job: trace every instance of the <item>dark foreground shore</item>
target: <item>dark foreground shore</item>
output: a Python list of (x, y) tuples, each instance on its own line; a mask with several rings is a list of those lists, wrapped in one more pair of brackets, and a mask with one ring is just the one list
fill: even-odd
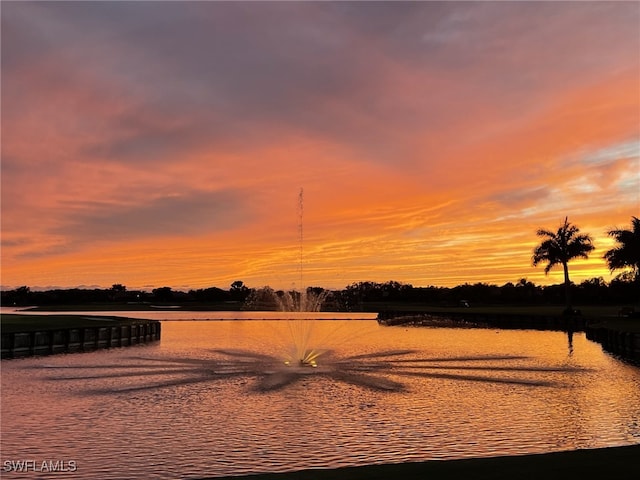
[(404, 480), (499, 479), (514, 479), (521, 480), (530, 479), (559, 480), (582, 479), (629, 479), (636, 478), (640, 469), (640, 444), (630, 446), (593, 449), (530, 455), (452, 460), (438, 460), (416, 463), (388, 464), (332, 469), (316, 469), (285, 473), (277, 473), (227, 477), (210, 477), (210, 480), (225, 478), (236, 480), (376, 480), (400, 479)]

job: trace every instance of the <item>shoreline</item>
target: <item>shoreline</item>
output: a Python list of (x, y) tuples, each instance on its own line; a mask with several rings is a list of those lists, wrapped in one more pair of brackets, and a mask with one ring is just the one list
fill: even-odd
[(20, 358), (82, 352), (151, 343), (159, 341), (161, 337), (161, 322), (154, 320), (146, 320), (112, 316), (24, 315), (4, 314), (0, 316), (1, 336), (0, 359), (5, 360)]
[[(572, 316), (568, 317), (533, 308), (527, 314), (518, 309), (500, 308), (479, 308), (433, 309), (397, 310), (381, 309), (377, 315), (377, 321), (382, 325), (391, 326), (474, 328), (527, 329), (559, 331), (584, 331), (588, 339), (601, 345), (604, 350), (629, 362), (636, 365), (640, 364), (640, 320), (632, 317), (605, 317), (598, 315)], [(0, 316), (8, 319), (20, 316), (22, 320), (31, 316), (31, 325), (25, 322), (24, 328), (18, 327), (14, 321), (8, 324), (2, 320), (3, 358), (12, 358), (16, 335), (33, 336), (33, 332), (68, 329), (71, 325), (57, 326), (52, 323), (48, 325), (36, 325), (32, 315), (26, 314), (4, 313)], [(53, 321), (57, 320), (65, 324), (74, 316), (41, 307), (30, 307), (23, 312), (38, 312), (40, 320), (46, 317)], [(80, 328), (97, 326), (102, 319), (102, 327), (108, 327), (104, 321), (140, 322), (141, 320), (124, 317), (100, 316), (92, 319), (91, 325), (79, 325)], [(152, 311), (158, 312), (164, 310), (168, 312), (182, 311), (180, 306), (171, 306), (145, 305)], [(38, 344), (54, 344), (56, 340), (25, 339), (20, 340), (24, 347)], [(41, 352), (50, 354), (64, 351), (64, 349), (49, 349), (39, 348)], [(35, 352), (28, 349), (17, 356), (29, 356)], [(135, 331), (132, 336), (147, 337), (146, 330), (142, 335)], [(105, 336), (105, 332), (95, 332), (99, 336)], [(90, 339), (95, 335), (89, 331)], [(73, 311), (81, 307), (75, 306)]]
[(640, 319), (633, 317), (584, 317), (580, 315), (565, 316), (561, 314), (519, 313), (504, 311), (479, 311), (471, 309), (459, 309), (454, 311), (416, 311), (410, 312), (386, 311), (379, 314), (378, 321), (381, 325), (390, 326), (473, 328), (525, 329), (572, 332), (585, 332), (587, 339), (599, 344), (604, 350), (633, 364), (640, 364)]
[(553, 480), (565, 480), (575, 478), (631, 478), (640, 466), (640, 443), (632, 445), (523, 455), (443, 460), (434, 460), (393, 464), (383, 464), (325, 469), (310, 469), (290, 472), (254, 474), (235, 476), (213, 477), (201, 477), (197, 480), (386, 480), (392, 478), (401, 478), (405, 480), (451, 480), (486, 479), (496, 480), (522, 478)]

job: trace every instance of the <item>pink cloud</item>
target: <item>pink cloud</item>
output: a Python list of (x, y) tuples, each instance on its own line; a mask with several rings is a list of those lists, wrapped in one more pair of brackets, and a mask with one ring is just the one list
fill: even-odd
[[(107, 284), (117, 283), (225, 286), (240, 278), (254, 285), (290, 286), (297, 268), (297, 196), (300, 186), (305, 188), (305, 253), (310, 283), (339, 287), (354, 281), (395, 279), (419, 285), (484, 281), (507, 282), (523, 277), (553, 282), (529, 265), (537, 227), (552, 226), (567, 214), (606, 245), (604, 231), (612, 221), (624, 225), (638, 210), (637, 187), (639, 112), (638, 6), (632, 3), (532, 4), (528, 3), (304, 4), (264, 4), (252, 10), (241, 4), (195, 3), (186, 10), (167, 3), (154, 10), (137, 4), (8, 4), (3, 9), (2, 195), (3, 279), (4, 284)], [(596, 258), (575, 268), (584, 275), (607, 271)]]

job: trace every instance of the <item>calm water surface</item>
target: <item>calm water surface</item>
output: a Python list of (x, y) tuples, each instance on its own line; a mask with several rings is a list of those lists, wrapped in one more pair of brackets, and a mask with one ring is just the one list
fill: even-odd
[[(75, 461), (78, 470), (64, 474), (64, 478), (113, 479), (193, 478), (352, 465), (545, 452), (640, 443), (640, 369), (613, 358), (580, 334), (573, 335), (571, 349), (566, 333), (556, 332), (383, 327), (371, 320), (330, 320), (316, 321), (240, 320), (236, 321), (164, 321), (161, 343), (113, 350), (2, 362), (2, 468), (9, 461)], [(286, 367), (283, 363), (295, 337), (332, 352), (318, 358), (318, 367)], [(25, 474), (3, 470), (2, 478), (25, 478)]]

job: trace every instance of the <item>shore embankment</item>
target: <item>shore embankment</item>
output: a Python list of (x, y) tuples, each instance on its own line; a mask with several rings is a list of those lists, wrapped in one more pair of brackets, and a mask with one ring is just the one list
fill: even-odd
[(107, 316), (44, 315), (3, 314), (0, 319), (1, 333), (1, 358), (5, 359), (88, 351), (149, 343), (161, 340), (161, 325), (160, 321)]
[(590, 323), (585, 330), (587, 339), (594, 341), (601, 344), (604, 350), (622, 358), (632, 361), (633, 363), (640, 364), (640, 318), (634, 318), (626, 321), (624, 320), (611, 319)]
[(476, 327), (485, 328), (553, 330), (564, 331), (570, 329), (574, 331), (583, 331), (586, 326), (586, 318), (579, 316), (570, 316), (547, 314), (474, 311), (433, 311), (395, 312), (391, 311), (381, 312), (378, 316), (379, 323), (390, 326), (399, 325), (428, 326)]
[(527, 455), (451, 460), (434, 460), (423, 462), (371, 465), (330, 469), (315, 469), (293, 472), (227, 477), (211, 477), (207, 480), (221, 480), (225, 478), (239, 480), (382, 480), (399, 477), (405, 480), (469, 480), (504, 480), (518, 478), (554, 480), (601, 478), (613, 479), (634, 478), (634, 474), (640, 467), (640, 445), (569, 451)]
[(635, 363), (640, 362), (640, 318), (598, 314), (588, 314), (565, 315), (560, 312), (552, 312), (533, 309), (529, 312), (513, 311), (507, 308), (495, 309), (458, 309), (448, 310), (443, 309), (407, 311), (382, 311), (378, 316), (378, 323), (389, 326), (397, 326), (475, 328), (524, 329), (580, 332), (584, 331), (588, 339), (601, 344), (605, 351)]

